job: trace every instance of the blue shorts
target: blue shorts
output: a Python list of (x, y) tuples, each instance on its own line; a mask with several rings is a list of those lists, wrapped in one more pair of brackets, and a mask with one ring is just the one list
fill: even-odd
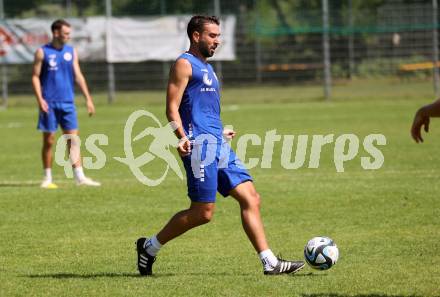
[(241, 162), (227, 143), (220, 145), (216, 143), (211, 143), (197, 144), (193, 145), (191, 155), (182, 158), (187, 177), (188, 197), (194, 202), (200, 202), (211, 203), (215, 202), (217, 191), (225, 197), (229, 195), (230, 191), (240, 184), (247, 181), (252, 181), (252, 178)]
[(40, 109), (38, 124), (37, 128), (43, 132), (56, 132), (59, 124), (64, 131), (77, 130), (78, 128), (76, 108), (73, 102), (47, 102), (49, 107), (48, 113), (42, 112)]

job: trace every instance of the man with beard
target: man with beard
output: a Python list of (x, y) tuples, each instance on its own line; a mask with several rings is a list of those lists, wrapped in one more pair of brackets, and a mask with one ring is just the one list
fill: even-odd
[(219, 83), (212, 67), (207, 62), (207, 58), (212, 57), (219, 44), (220, 29), (217, 17), (193, 16), (188, 24), (187, 33), (190, 40), (190, 49), (179, 57), (171, 69), (168, 83), (166, 112), (168, 120), (174, 125), (176, 135), (179, 139), (178, 150), (183, 162), (187, 176), (188, 195), (191, 201), (189, 208), (176, 213), (164, 227), (154, 236), (149, 239), (144, 237), (138, 239), (136, 243), (138, 256), (138, 269), (141, 275), (151, 275), (153, 263), (160, 248), (166, 243), (193, 228), (209, 222), (213, 216), (217, 191), (225, 197), (230, 195), (239, 203), (243, 228), (262, 262), (264, 274), (275, 275), (286, 273), (295, 273), (305, 266), (303, 261), (286, 261), (275, 256), (268, 246), (260, 214), (260, 197), (255, 188), (252, 179), (225, 140), (233, 138), (236, 133), (229, 129), (224, 129), (220, 117), (220, 90)]

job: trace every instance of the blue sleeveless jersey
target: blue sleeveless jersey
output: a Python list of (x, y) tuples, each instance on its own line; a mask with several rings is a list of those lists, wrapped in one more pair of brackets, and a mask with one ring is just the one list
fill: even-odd
[(185, 88), (179, 110), (184, 131), (189, 138), (193, 139), (202, 134), (208, 134), (214, 136), (220, 145), (222, 142), (222, 134), (223, 128), (220, 116), (220, 93), (218, 80), (211, 65), (202, 61), (196, 57), (189, 53), (184, 53), (176, 60), (185, 59), (189, 61), (192, 67), (192, 76), (186, 88)]
[(74, 79), (73, 60), (74, 54), (73, 47), (66, 45), (64, 45), (62, 49), (56, 49), (51, 44), (47, 44), (42, 47), (44, 57), (40, 77), (43, 98), (47, 101), (52, 102), (74, 102)]

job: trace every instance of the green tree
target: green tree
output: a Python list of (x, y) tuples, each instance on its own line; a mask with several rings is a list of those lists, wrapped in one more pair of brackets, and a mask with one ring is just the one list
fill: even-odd
[(35, 9), (42, 5), (45, 1), (43, 0), (37, 0), (33, 1), (25, 0), (8, 0), (4, 1), (4, 9), (5, 17), (8, 18), (19, 17), (25, 11)]

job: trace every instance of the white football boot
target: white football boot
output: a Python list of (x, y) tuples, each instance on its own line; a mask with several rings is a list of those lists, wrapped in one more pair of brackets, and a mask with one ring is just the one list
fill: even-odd
[(92, 178), (85, 177), (84, 178), (77, 180), (76, 183), (79, 186), (88, 186), (97, 187), (101, 186), (101, 183), (98, 182), (91, 179)]
[(57, 185), (53, 183), (51, 179), (45, 178), (44, 178), (40, 186), (41, 188), (48, 189), (57, 189), (58, 187)]

